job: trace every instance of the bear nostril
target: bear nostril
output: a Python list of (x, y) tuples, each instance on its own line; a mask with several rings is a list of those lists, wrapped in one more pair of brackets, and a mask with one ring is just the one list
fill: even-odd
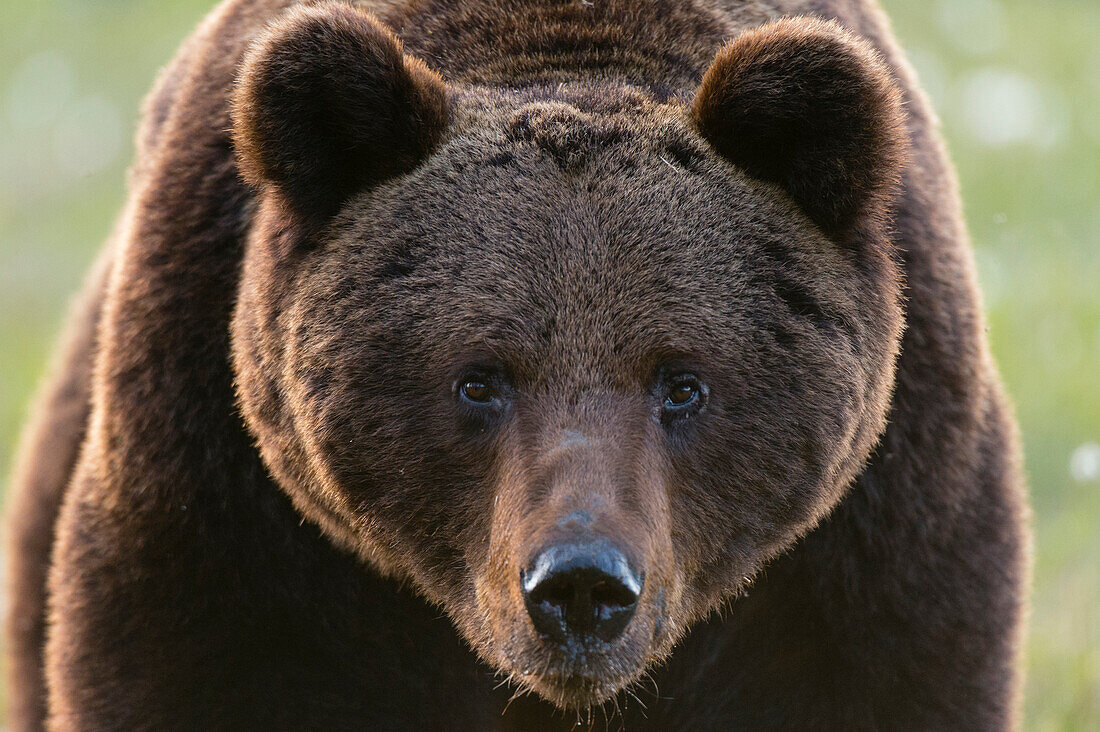
[(593, 604), (599, 607), (625, 607), (635, 604), (637, 600), (637, 595), (624, 585), (618, 582), (601, 581), (592, 588), (591, 595)]
[(533, 624), (537, 631), (560, 643), (589, 640), (594, 637), (606, 641), (612, 641), (621, 634), (633, 616), (642, 588), (642, 580), (633, 571), (622, 553), (604, 544), (554, 546), (542, 552), (535, 560), (532, 570), (521, 574), (525, 603)]
[(563, 619), (569, 608), (574, 605), (576, 600), (575, 596), (576, 590), (569, 577), (561, 576), (554, 576), (540, 583), (530, 592), (527, 598), (528, 604), (536, 604), (542, 606), (544, 611), (557, 615)]

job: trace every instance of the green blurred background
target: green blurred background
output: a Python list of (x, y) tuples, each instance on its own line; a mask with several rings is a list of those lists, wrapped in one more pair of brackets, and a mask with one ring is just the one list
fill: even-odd
[[(992, 343), (1022, 424), (1035, 517), (1036, 547), (1025, 716), (1027, 730), (1100, 729), (1100, 7), (1096, 0), (883, 0), (899, 36), (937, 108), (959, 172), (988, 312)], [(8, 0), (0, 4), (0, 474), (6, 482), (18, 433), (70, 299), (121, 204), (139, 103), (157, 71), (211, 6), (214, 0)]]

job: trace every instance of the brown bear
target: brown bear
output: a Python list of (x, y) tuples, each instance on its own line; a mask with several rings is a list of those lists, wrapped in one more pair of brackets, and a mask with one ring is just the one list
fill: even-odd
[(17, 729), (569, 729), (578, 723), (614, 729), (1006, 729), (1016, 718), (1027, 553), (1026, 514), (1014, 427), (989, 354), (953, 175), (928, 106), (873, 0), (377, 0), (354, 3), (227, 0), (186, 43), (149, 96), (127, 208), (83, 299), (21, 454), (8, 534), (13, 723)]

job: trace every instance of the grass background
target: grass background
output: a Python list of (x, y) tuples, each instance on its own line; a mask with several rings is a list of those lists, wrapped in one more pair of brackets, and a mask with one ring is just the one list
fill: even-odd
[[(935, 104), (959, 172), (989, 315), (990, 337), (1022, 425), (1035, 514), (1036, 550), (1033, 603), (1027, 659), (1026, 729), (1042, 730), (1100, 729), (1100, 419), (1100, 4), (1092, 0), (951, 0), (883, 0), (899, 35)], [(139, 102), (155, 75), (214, 0), (8, 0), (0, 6), (0, 480), (7, 480), (18, 431), (69, 301), (124, 198), (124, 179)]]

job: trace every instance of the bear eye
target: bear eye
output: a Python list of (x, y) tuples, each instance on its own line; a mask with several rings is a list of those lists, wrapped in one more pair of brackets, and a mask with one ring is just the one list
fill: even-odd
[(673, 378), (669, 381), (664, 400), (665, 409), (671, 411), (681, 411), (696, 405), (702, 398), (704, 391), (703, 387), (695, 376), (688, 374), (683, 374)]
[(698, 390), (694, 384), (688, 383), (682, 383), (673, 386), (670, 390), (666, 400), (673, 406), (681, 406), (689, 403), (698, 397)]
[(471, 402), (479, 404), (486, 404), (492, 401), (493, 395), (493, 389), (484, 381), (477, 379), (470, 379), (461, 384), (460, 391), (463, 397)]

